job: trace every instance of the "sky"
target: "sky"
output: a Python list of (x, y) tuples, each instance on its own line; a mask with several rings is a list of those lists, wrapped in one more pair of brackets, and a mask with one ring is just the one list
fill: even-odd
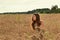
[(60, 5), (60, 0), (0, 0), (0, 13), (7, 12), (22, 12), (29, 11), (34, 9), (45, 8), (50, 8), (54, 5), (58, 5), (58, 7), (60, 7), (59, 3)]

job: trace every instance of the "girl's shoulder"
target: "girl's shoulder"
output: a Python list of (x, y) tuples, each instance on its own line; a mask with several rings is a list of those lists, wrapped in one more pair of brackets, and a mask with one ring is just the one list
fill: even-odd
[(42, 20), (39, 22), (43, 23), (45, 21)]

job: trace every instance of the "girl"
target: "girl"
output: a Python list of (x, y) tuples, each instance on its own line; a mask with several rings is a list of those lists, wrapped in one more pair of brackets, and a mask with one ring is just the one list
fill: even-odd
[(38, 35), (38, 37), (42, 40), (43, 38), (43, 34), (41, 29), (41, 25), (43, 25), (41, 19), (40, 21), (40, 17), (39, 14), (33, 14), (32, 21), (32, 26), (33, 30), (39, 31), (38, 32), (39, 37)]
[(40, 31), (40, 27), (42, 24), (42, 20), (41, 22), (39, 14), (34, 14), (32, 18), (32, 26), (33, 30), (39, 29), (37, 30)]

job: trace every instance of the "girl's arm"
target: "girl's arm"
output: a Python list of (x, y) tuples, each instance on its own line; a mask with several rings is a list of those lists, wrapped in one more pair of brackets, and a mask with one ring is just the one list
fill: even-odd
[(44, 24), (43, 20), (42, 22), (41, 20), (41, 27), (40, 28), (44, 30), (45, 29)]

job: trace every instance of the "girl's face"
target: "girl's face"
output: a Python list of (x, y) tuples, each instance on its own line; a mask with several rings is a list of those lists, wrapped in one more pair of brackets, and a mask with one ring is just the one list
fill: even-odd
[(33, 20), (36, 21), (36, 17), (37, 16), (33, 15)]

